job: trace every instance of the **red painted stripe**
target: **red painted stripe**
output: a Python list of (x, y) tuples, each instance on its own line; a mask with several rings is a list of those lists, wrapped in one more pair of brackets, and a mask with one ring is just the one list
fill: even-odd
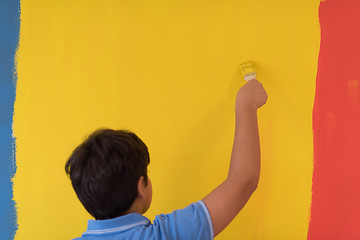
[(308, 236), (308, 240), (345, 240), (360, 239), (360, 0), (327, 0), (320, 3), (319, 12), (321, 31), (321, 43), (319, 57), (315, 100), (313, 112), (314, 148), (314, 169), (313, 178), (311, 214)]

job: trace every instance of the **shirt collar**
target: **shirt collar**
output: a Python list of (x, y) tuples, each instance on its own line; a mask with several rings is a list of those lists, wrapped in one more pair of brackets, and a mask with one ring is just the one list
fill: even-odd
[(127, 230), (134, 227), (142, 225), (150, 225), (151, 223), (149, 219), (142, 215), (137, 213), (131, 213), (116, 218), (103, 220), (88, 220), (88, 226), (86, 232), (82, 235), (96, 235), (109, 233), (113, 233)]

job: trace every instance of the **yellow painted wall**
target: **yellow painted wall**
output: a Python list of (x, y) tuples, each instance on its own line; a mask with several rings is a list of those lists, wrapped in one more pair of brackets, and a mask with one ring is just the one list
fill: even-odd
[(125, 1), (56, 0), (52, 1), (22, 0), (20, 43), (17, 60), (18, 68), (18, 80), (14, 119), (14, 130), (17, 141), (17, 173), (15, 178), (14, 197), (17, 203), (19, 228), (15, 239), (69, 239), (80, 235), (85, 229), (89, 216), (78, 201), (64, 172), (64, 164), (71, 151), (90, 133), (99, 127), (124, 128), (135, 131), (148, 145), (151, 156), (149, 172), (154, 188), (153, 203), (146, 216), (153, 220), (155, 215), (183, 207), (202, 198), (226, 177), (232, 145), (234, 126), (234, 102), (237, 89), (243, 84), (238, 66), (244, 60), (254, 60), (258, 65), (259, 76), (268, 92), (269, 101), (259, 112), (262, 150), (262, 171), (259, 187), (243, 211), (217, 239), (306, 239), (311, 196), (312, 158), (312, 134), (311, 121), (319, 43), (318, 0), (290, 1), (273, 0), (213, 1), (188, 0), (160, 1), (129, 0)]

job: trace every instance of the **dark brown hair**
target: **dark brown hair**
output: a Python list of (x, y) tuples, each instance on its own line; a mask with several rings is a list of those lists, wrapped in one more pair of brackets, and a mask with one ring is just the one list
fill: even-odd
[(122, 130), (100, 129), (91, 134), (88, 138), (73, 151), (65, 166), (65, 171), (70, 178), (74, 189), (79, 199), (88, 212), (96, 219), (108, 219), (117, 217), (123, 215), (131, 206), (137, 196), (137, 184), (142, 175), (147, 183), (147, 167), (150, 162), (148, 148), (138, 136), (130, 131)]

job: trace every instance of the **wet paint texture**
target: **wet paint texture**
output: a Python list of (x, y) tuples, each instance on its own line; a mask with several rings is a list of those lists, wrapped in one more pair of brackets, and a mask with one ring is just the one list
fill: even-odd
[(15, 63), (15, 55), (18, 44), (19, 28), (19, 20), (20, 14), (19, 1), (13, 0), (7, 0), (3, 1), (0, 1), (0, 147), (0, 232), (0, 239), (12, 239), (16, 229), (16, 216), (15, 207), (13, 199), (12, 178), (14, 176), (16, 168), (15, 163), (15, 142), (13, 137), (12, 128), (16, 84)]
[(328, 0), (320, 3), (319, 14), (321, 29), (321, 44), (319, 56), (315, 103), (313, 113), (314, 145), (314, 161), (313, 190), (311, 212), (311, 217), (308, 236), (308, 240), (360, 239), (359, 221), (360, 217), (360, 132), (360, 36), (359, 28), (360, 24), (360, 2), (356, 0)]
[(150, 1), (121, 1), (69, 0), (55, 1), (21, 0), (21, 37), (18, 58), (18, 81), (14, 120), (14, 131), (17, 138), (17, 158), (18, 166), (13, 193), (18, 205), (19, 228), (15, 239), (63, 240), (79, 236), (85, 229), (89, 216), (78, 200), (64, 171), (64, 164), (71, 151), (91, 132), (100, 127), (123, 128), (135, 131), (149, 147), (151, 159), (149, 171), (154, 191), (152, 204), (146, 216), (153, 219), (156, 214), (167, 213), (201, 199), (226, 178), (234, 135), (234, 106), (236, 92), (244, 82), (238, 65), (245, 61), (255, 61), (259, 79), (264, 85), (269, 95), (268, 104), (258, 111), (262, 151), (262, 171), (258, 188), (244, 209), (216, 240), (243, 239), (267, 240), (280, 239), (303, 240), (307, 237), (313, 167), (312, 116), (319, 44), (318, 1), (248, 0), (204, 1), (198, 0)]

